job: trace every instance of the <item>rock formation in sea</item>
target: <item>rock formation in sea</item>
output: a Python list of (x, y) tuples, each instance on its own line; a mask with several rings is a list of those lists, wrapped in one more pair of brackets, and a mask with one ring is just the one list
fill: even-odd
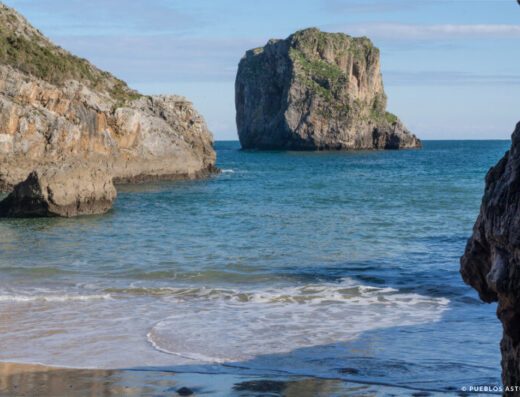
[(97, 68), (86, 60), (75, 56), (52, 43), (13, 9), (0, 3), (0, 191), (6, 192), (25, 179), (35, 168), (57, 163), (81, 161), (95, 166), (100, 163), (108, 164), (116, 183), (153, 179), (179, 179), (203, 176), (216, 170), (212, 136), (203, 118), (186, 98), (179, 96), (145, 96), (129, 88), (126, 83)]
[[(486, 175), (485, 190), (481, 205), (480, 212), (473, 229), (473, 235), (468, 241), (465, 252), (461, 259), (461, 275), (465, 282), (477, 290), (481, 299), (486, 302), (498, 301), (497, 315), (503, 326), (503, 337), (500, 345), (502, 354), (502, 377), (504, 386), (520, 386), (520, 380), (520, 123), (518, 123), (512, 137), (511, 148), (504, 156)], [(520, 395), (520, 391), (514, 393), (504, 393), (508, 395)]]
[(26, 180), (16, 185), (13, 190), (0, 204), (0, 217), (67, 217), (105, 213), (111, 208), (117, 194), (113, 182), (111, 171), (106, 167), (93, 168), (87, 165), (75, 162), (62, 164), (52, 167), (39, 168), (31, 172)]
[(313, 27), (295, 33), (284, 40), (270, 40), (265, 46), (247, 51), (239, 64), (235, 87), (236, 123), (241, 144), (244, 149), (334, 150), (390, 149), (421, 148), (421, 141), (407, 130), (398, 117), (386, 111), (387, 98), (383, 86), (379, 60), (379, 51), (367, 37), (356, 38), (340, 33), (325, 33)]

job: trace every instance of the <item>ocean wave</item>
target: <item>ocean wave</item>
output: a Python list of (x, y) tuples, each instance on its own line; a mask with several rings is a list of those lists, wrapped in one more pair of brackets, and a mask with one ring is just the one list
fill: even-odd
[(111, 294), (93, 295), (33, 295), (11, 294), (4, 294), (0, 296), (0, 302), (40, 302), (38, 301), (47, 302), (55, 302), (78, 301), (83, 301), (98, 300), (111, 299)]
[(338, 283), (316, 284), (309, 284), (302, 286), (271, 288), (254, 291), (243, 291), (236, 289), (211, 288), (206, 286), (196, 287), (144, 287), (108, 288), (103, 291), (110, 294), (124, 294), (171, 298), (182, 300), (194, 299), (205, 300), (218, 300), (242, 303), (287, 304), (294, 303), (320, 304), (325, 303), (347, 303), (357, 305), (383, 304), (388, 305), (410, 305), (435, 303), (441, 305), (447, 305), (450, 301), (445, 298), (435, 298), (412, 293), (401, 293), (396, 289), (389, 287), (379, 287), (359, 285), (353, 280), (344, 278)]
[(175, 314), (156, 323), (147, 334), (148, 341), (157, 350), (197, 361), (217, 363), (246, 360), (261, 354), (273, 354), (284, 353), (298, 349), (347, 341), (355, 338), (363, 332), (375, 329), (439, 321), (442, 312), (447, 309), (450, 300), (443, 298), (430, 297), (412, 293), (403, 293), (393, 288), (360, 285), (349, 279), (345, 279), (340, 283), (329, 283), (290, 287), (273, 288), (251, 292), (207, 288), (187, 289), (168, 288), (168, 295), (175, 298), (172, 310)]
[(222, 169), (221, 172), (224, 173), (235, 173), (235, 171), (231, 169)]

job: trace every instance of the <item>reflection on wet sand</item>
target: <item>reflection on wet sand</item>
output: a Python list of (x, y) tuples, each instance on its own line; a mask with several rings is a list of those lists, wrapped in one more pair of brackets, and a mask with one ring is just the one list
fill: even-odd
[(204, 374), (188, 373), (184, 374), (155, 370), (134, 370), (130, 369), (120, 370), (74, 369), (25, 364), (0, 363), (0, 396), (175, 396), (206, 396), (257, 397), (261, 396), (284, 397), (374, 396), (394, 394), (399, 395), (413, 395), (414, 390), (410, 390), (374, 385), (358, 384), (329, 379), (282, 377), (257, 377), (222, 374)]
[(173, 374), (164, 373), (110, 370), (72, 369), (58, 368), (33, 365), (2, 363), (0, 367), (0, 393), (9, 396), (64, 396), (69, 395), (92, 396), (126, 396), (153, 395), (167, 391), (175, 392), (178, 383), (173, 379)]

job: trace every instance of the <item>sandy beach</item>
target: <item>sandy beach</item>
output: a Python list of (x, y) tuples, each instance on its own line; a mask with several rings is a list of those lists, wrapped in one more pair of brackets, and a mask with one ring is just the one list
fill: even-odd
[(97, 395), (131, 395), (152, 394), (158, 391), (156, 388), (175, 387), (176, 381), (169, 382), (165, 379), (158, 385), (153, 375), (148, 378), (146, 384), (136, 381), (136, 376), (126, 371), (99, 370), (85, 369), (70, 369), (28, 364), (0, 363), (0, 394), (11, 396), (34, 396)]

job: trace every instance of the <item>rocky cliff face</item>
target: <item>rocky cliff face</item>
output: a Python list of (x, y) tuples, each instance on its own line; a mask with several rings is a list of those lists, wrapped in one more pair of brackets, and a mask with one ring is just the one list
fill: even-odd
[(324, 33), (314, 27), (294, 33), (285, 40), (270, 40), (265, 47), (249, 50), (240, 62), (235, 85), (236, 119), (239, 136), (243, 149), (337, 150), (421, 148), (421, 141), (410, 133), (396, 116), (386, 111), (386, 97), (383, 87), (379, 61), (379, 50), (366, 38), (355, 38), (339, 33)]
[[(479, 215), (473, 229), (473, 235), (468, 241), (464, 255), (461, 259), (461, 274), (465, 282), (477, 290), (481, 299), (487, 302), (498, 301), (497, 315), (503, 325), (503, 338), (501, 342), (502, 360), (502, 376), (504, 386), (520, 386), (520, 123), (518, 123), (512, 137), (512, 144), (510, 149), (504, 156), (486, 175), (486, 185)], [(520, 392), (506, 392), (507, 395), (520, 395)]]
[(203, 119), (188, 100), (179, 96), (143, 96), (132, 90), (122, 81), (98, 69), (85, 60), (74, 56), (53, 44), (14, 10), (0, 3), (0, 191), (9, 191), (16, 184), (24, 180), (35, 167), (74, 161), (78, 159), (96, 164), (103, 162), (111, 169), (116, 182), (136, 181), (150, 179), (193, 178), (215, 171), (215, 153), (212, 147), (213, 139)]

